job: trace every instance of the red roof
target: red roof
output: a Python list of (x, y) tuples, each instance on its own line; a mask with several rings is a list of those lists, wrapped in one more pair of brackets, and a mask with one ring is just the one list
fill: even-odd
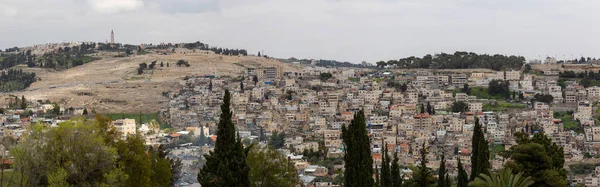
[(408, 144), (407, 143), (403, 143), (399, 146), (404, 147), (408, 147)]
[(382, 154), (378, 153), (374, 153), (372, 156), (373, 160), (381, 160), (382, 158)]
[(216, 135), (212, 135), (211, 137), (210, 135), (211, 140), (214, 142), (216, 142), (217, 136)]
[(174, 133), (172, 134), (170, 134), (170, 136), (176, 138), (174, 137), (179, 137), (180, 135), (181, 134)]
[(425, 113), (421, 114), (417, 114), (413, 117), (416, 118), (428, 118), (429, 116), (429, 114)]

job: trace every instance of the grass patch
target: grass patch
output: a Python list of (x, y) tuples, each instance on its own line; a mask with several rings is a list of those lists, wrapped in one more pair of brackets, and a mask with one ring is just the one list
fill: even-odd
[(526, 104), (518, 103), (510, 103), (501, 101), (494, 104), (486, 103), (483, 104), (483, 110), (486, 111), (493, 111), (497, 112), (501, 111), (505, 111), (509, 109), (522, 109), (527, 107), (527, 105)]
[(10, 169), (8, 170), (4, 170), (3, 175), (2, 185), (5, 186), (19, 186), (21, 177), (21, 174), (18, 172), (14, 172), (14, 170)]
[(574, 120), (572, 114), (572, 112), (554, 112), (554, 118), (561, 119), (565, 131), (569, 131), (572, 130), (578, 133), (583, 133), (583, 129), (579, 121)]
[[(103, 114), (103, 115), (112, 119), (113, 120), (124, 118), (135, 119), (137, 125), (141, 125), (141, 124), (150, 122), (151, 120), (155, 120), (160, 124), (160, 128), (163, 129), (167, 128), (171, 128), (173, 127), (169, 124), (160, 120), (159, 117), (158, 113), (142, 114), (135, 114), (127, 113), (123, 114), (113, 113), (111, 114)], [(140, 121), (141, 118), (141, 123)]]
[(353, 82), (360, 82), (360, 78), (349, 78), (347, 79)]
[[(469, 95), (474, 96), (475, 96), (479, 99), (484, 99), (499, 100), (503, 100), (507, 99), (503, 96), (505, 95), (491, 95), (488, 90), (488, 88), (480, 87), (472, 87), (474, 88), (470, 88), (470, 92)], [(460, 90), (459, 88), (458, 90)]]
[(499, 144), (494, 144), (492, 149), (495, 154), (496, 152), (496, 154), (500, 152), (505, 150), (505, 145)]

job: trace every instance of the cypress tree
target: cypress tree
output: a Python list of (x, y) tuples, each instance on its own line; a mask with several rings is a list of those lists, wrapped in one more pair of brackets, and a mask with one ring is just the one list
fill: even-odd
[(240, 87), (241, 93), (244, 93), (244, 90), (243, 77), (242, 80), (240, 83)]
[(344, 186), (349, 187), (368, 187), (373, 186), (373, 160), (371, 154), (369, 138), (366, 128), (366, 123), (363, 109), (357, 113), (355, 115), (347, 129), (345, 125), (342, 126), (342, 136), (345, 149), (345, 153), (344, 157), (345, 165), (344, 178), (345, 182)]
[(208, 187), (215, 186), (249, 186), (249, 168), (246, 162), (246, 157), (248, 149), (244, 150), (241, 140), (238, 135), (236, 138), (234, 123), (232, 121), (232, 113), (230, 109), (230, 94), (228, 90), (226, 90), (221, 108), (220, 120), (218, 125), (217, 138), (214, 150), (209, 153), (204, 155), (206, 162), (205, 166), (200, 171), (198, 175), (198, 180), (202, 186)]
[(375, 171), (375, 182), (374, 187), (381, 187), (381, 182), (380, 184), (381, 179), (379, 178), (381, 178), (379, 173), (379, 169), (378, 166), (376, 166)]
[(384, 145), (384, 148), (382, 154), (382, 158), (381, 177), (381, 186), (384, 187), (390, 187), (392, 186), (392, 182), (390, 170), (390, 159), (388, 154), (388, 147), (386, 142)]
[(394, 149), (394, 158), (391, 165), (392, 186), (395, 187), (401, 187), (402, 185), (402, 179), (400, 175), (400, 168), (398, 163), (399, 159)]
[(460, 156), (458, 159), (457, 169), (458, 167), (458, 183), (457, 187), (468, 187), (469, 180), (467, 174), (467, 172), (465, 171), (460, 159)]
[(451, 187), (452, 184), (450, 178), (449, 179), (449, 175), (450, 174), (446, 173), (445, 180), (445, 186), (443, 187)]
[(423, 104), (421, 104), (420, 109), (420, 113), (422, 114), (426, 112), (425, 107)]
[(427, 102), (427, 106), (426, 110), (428, 114), (432, 115), (433, 114), (432, 107), (430, 103), (431, 102)]
[(445, 161), (445, 157), (444, 154), (442, 154), (439, 168), (438, 173), (438, 180), (437, 187), (445, 187), (447, 182), (445, 177), (446, 175)]
[(212, 79), (211, 79), (208, 86), (209, 91), (212, 91), (213, 86), (212, 81)]
[(420, 162), (418, 166), (417, 167), (417, 171), (413, 174), (413, 178), (411, 182), (414, 184), (409, 186), (428, 187), (431, 185), (435, 184), (435, 179), (432, 174), (431, 169), (427, 167), (428, 160), (427, 159), (428, 149), (427, 151), (426, 141), (424, 141), (422, 147), (419, 152), (420, 152)]
[(27, 102), (24, 96), (22, 96), (21, 103), (21, 107), (20, 105), (21, 109), (25, 110), (27, 107)]
[(482, 173), (487, 173), (488, 169), (490, 169), (489, 156), (489, 152), (488, 143), (485, 139), (482, 129), (481, 125), (478, 118), (476, 118), (473, 135), (472, 140), (471, 170), (470, 180), (473, 180)]

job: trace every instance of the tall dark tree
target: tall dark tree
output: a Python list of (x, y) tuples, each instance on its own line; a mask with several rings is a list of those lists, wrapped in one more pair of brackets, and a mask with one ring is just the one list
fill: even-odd
[(373, 168), (372, 170), (373, 161), (370, 149), (370, 142), (366, 127), (366, 122), (363, 109), (355, 114), (353, 119), (347, 128), (344, 124), (342, 127), (342, 136), (345, 149), (345, 153), (344, 157), (345, 165), (344, 177), (345, 181), (344, 186), (351, 187), (356, 187), (373, 186)]
[(381, 177), (380, 175), (378, 166), (375, 166), (375, 180), (374, 187), (381, 187)]
[(430, 102), (427, 102), (427, 106), (426, 110), (428, 114), (432, 115), (433, 112), (432, 107)]
[[(395, 149), (394, 148), (393, 155), (393, 160), (390, 167), (392, 169), (390, 169), (392, 181), (392, 187), (401, 187), (402, 185), (402, 179), (400, 175), (400, 172), (399, 159), (396, 152), (395, 153)], [(398, 146), (397, 144), (396, 142), (396, 146)]]
[(473, 180), (482, 173), (488, 174), (488, 170), (490, 169), (489, 156), (489, 152), (488, 141), (485, 139), (481, 124), (480, 125), (479, 118), (476, 118), (475, 122), (473, 135), (472, 140), (471, 170), (470, 180)]
[(391, 187), (392, 185), (392, 178), (390, 170), (390, 161), (391, 161), (388, 154), (388, 148), (387, 143), (384, 144), (384, 146), (382, 154), (382, 158), (381, 175), (380, 173), (381, 179), (381, 187)]
[(241, 93), (244, 93), (244, 85), (243, 81), (244, 80), (240, 81), (240, 87)]
[(470, 94), (470, 89), (468, 84), (464, 84), (462, 90), (463, 93)]
[(461, 162), (460, 157), (457, 158), (458, 165), (457, 163), (458, 173), (458, 179), (457, 177), (458, 182), (457, 187), (468, 187), (469, 179), (467, 173), (464, 168)]
[(425, 140), (422, 145), (422, 147), (419, 151), (420, 154), (419, 157), (420, 162), (416, 170), (413, 174), (413, 178), (408, 182), (412, 183), (408, 186), (427, 187), (428, 187), (435, 184), (436, 181), (430, 168), (427, 167), (428, 159), (427, 161), (428, 150), (427, 145)]
[(232, 113), (230, 107), (230, 92), (226, 89), (224, 96), (223, 103), (221, 106), (221, 114), (217, 132), (217, 139), (215, 143), (214, 151), (204, 155), (206, 162), (205, 166), (200, 171), (198, 175), (198, 180), (202, 186), (210, 187), (211, 186), (249, 186), (249, 168), (246, 162), (246, 157), (249, 149), (244, 149), (242, 142), (238, 135), (236, 138), (234, 123), (232, 121)]
[(27, 102), (24, 96), (22, 96), (20, 106), (21, 109), (26, 109), (27, 107)]
[(445, 179), (447, 172), (446, 174), (445, 160), (445, 156), (442, 152), (441, 157), (441, 159), (439, 168), (438, 173), (438, 180), (437, 187), (444, 187), (447, 185), (445, 184), (449, 182), (450, 181), (446, 181), (446, 177)]
[(208, 86), (209, 91), (212, 91), (213, 86), (212, 81), (212, 79), (211, 79)]
[(421, 104), (420, 109), (420, 113), (422, 114), (426, 112), (426, 110), (424, 104)]
[(253, 78), (254, 85), (256, 86), (257, 82), (258, 82), (258, 78), (257, 75), (254, 75)]

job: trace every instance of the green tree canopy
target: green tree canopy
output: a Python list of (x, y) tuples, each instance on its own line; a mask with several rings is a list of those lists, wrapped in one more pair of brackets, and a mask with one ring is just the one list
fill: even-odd
[(291, 187), (300, 182), (294, 165), (283, 155), (278, 151), (270, 147), (262, 149), (255, 145), (250, 151), (247, 158), (247, 162), (250, 168), (249, 177), (251, 187), (265, 187), (274, 186)]
[(345, 152), (344, 158), (345, 164), (345, 168), (344, 175), (345, 179), (344, 186), (351, 187), (373, 186), (374, 183), (373, 178), (373, 161), (370, 148), (370, 142), (366, 128), (366, 123), (363, 109), (355, 114), (353, 119), (347, 128), (344, 124), (342, 127), (342, 135)]

